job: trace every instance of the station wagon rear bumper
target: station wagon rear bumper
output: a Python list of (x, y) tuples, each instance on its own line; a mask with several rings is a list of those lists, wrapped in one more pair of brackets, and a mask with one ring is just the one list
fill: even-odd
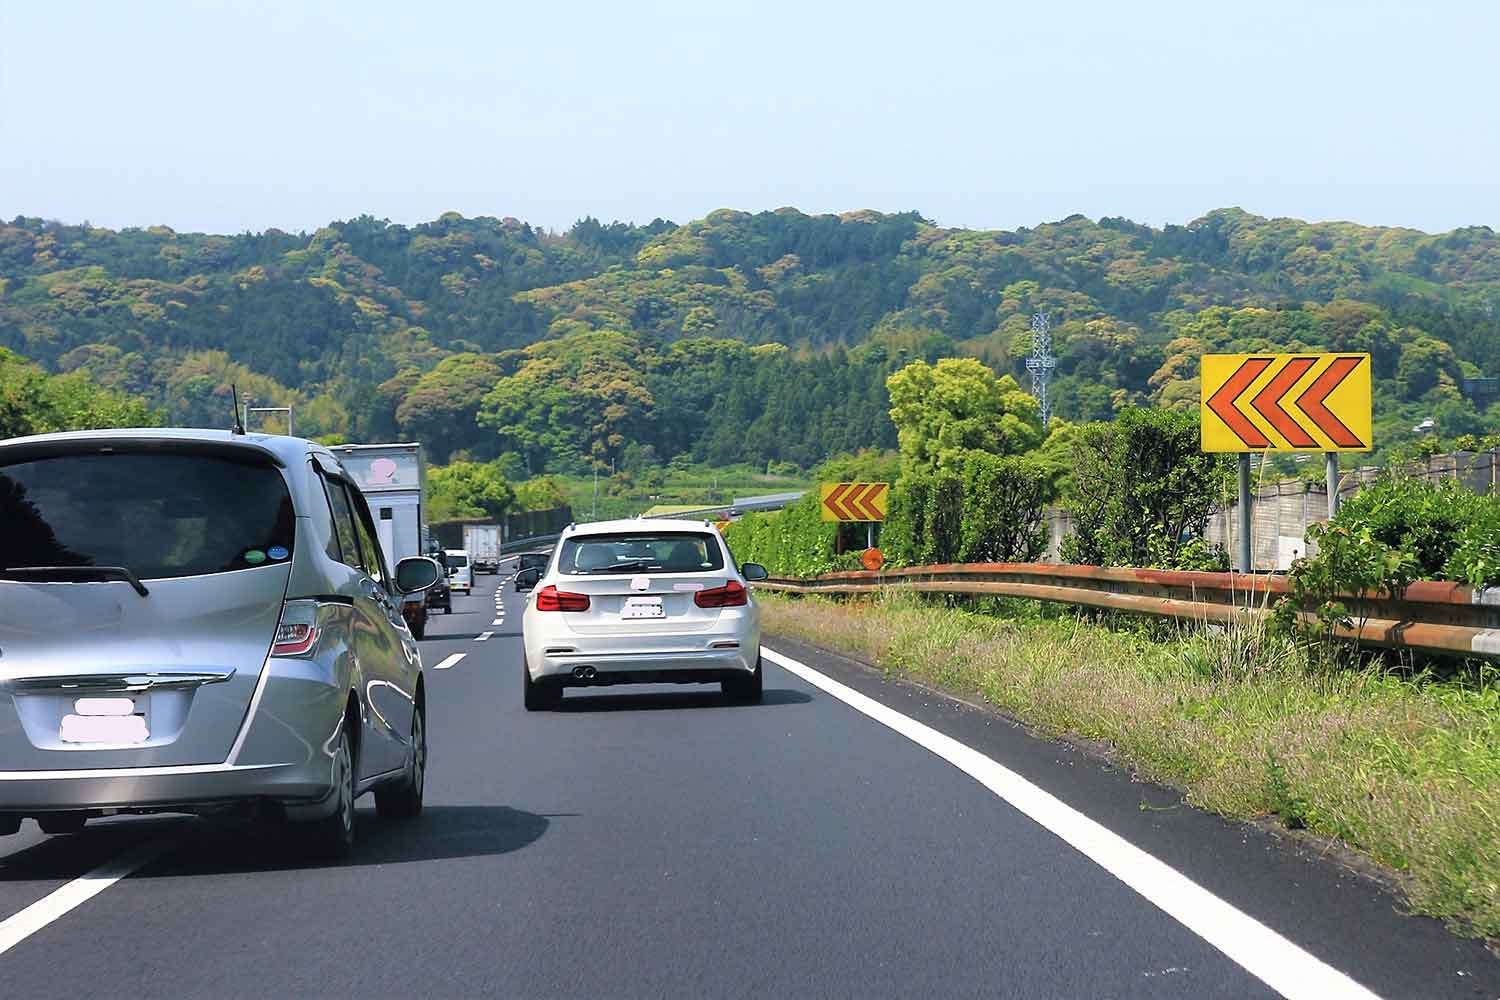
[(573, 684), (586, 682), (574, 676), (579, 668), (592, 668), (591, 682), (598, 684), (633, 683), (676, 683), (713, 681), (753, 672), (759, 650), (736, 647), (725, 649), (704, 649), (688, 651), (654, 652), (650, 651), (542, 653), (536, 660), (529, 660), (533, 679)]

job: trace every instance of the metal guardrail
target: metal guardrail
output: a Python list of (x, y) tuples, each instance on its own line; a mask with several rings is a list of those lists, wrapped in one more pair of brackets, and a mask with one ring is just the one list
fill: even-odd
[[(1195, 621), (1224, 623), (1264, 614), (1281, 598), (1292, 594), (1288, 579), (1278, 576), (1097, 567), (1067, 564), (1034, 563), (1028, 564), (948, 564), (880, 571), (848, 571), (807, 578), (769, 578), (755, 586), (784, 593), (858, 594), (892, 590), (1016, 597)], [(1335, 630), (1341, 637), (1377, 646), (1500, 658), (1500, 588), (1477, 589), (1448, 582), (1422, 581), (1411, 584), (1399, 599), (1389, 594), (1342, 595), (1354, 625)], [(1309, 609), (1298, 609), (1299, 617), (1311, 623), (1317, 618)]]

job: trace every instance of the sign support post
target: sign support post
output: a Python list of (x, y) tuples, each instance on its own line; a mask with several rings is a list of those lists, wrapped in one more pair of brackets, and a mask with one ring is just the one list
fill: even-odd
[(1339, 481), (1340, 477), (1338, 453), (1329, 451), (1326, 455), (1326, 478), (1328, 494), (1328, 518), (1332, 518), (1337, 514), (1340, 505), (1339, 490)]
[(1253, 572), (1251, 532), (1253, 524), (1250, 453), (1243, 452), (1238, 455), (1238, 491), (1239, 495), (1237, 548), (1239, 554), (1240, 572), (1249, 574)]

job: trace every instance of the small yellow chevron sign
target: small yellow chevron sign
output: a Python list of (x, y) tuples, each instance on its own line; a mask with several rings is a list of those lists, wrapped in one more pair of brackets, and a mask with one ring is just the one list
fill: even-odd
[(845, 482), (841, 483), (825, 483), (820, 485), (821, 515), (825, 522), (876, 522), (885, 520), (890, 483), (873, 483)]
[(1201, 360), (1201, 439), (1203, 452), (1310, 451), (1333, 452), (1372, 450), (1371, 358), (1369, 354), (1266, 354), (1262, 355), (1204, 355)]

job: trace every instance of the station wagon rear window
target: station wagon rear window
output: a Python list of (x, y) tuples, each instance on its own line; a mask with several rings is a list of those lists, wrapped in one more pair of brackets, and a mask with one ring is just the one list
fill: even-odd
[(704, 533), (682, 532), (641, 532), (574, 536), (562, 541), (559, 568), (562, 573), (576, 575), (647, 572), (664, 573), (689, 573), (718, 571), (724, 567), (721, 549), (713, 537)]
[(0, 466), (0, 571), (30, 567), (124, 567), (141, 579), (160, 579), (226, 572), (291, 561), (296, 515), (281, 473), (270, 465), (237, 461), (217, 455), (122, 451), (106, 453), (64, 454)]

